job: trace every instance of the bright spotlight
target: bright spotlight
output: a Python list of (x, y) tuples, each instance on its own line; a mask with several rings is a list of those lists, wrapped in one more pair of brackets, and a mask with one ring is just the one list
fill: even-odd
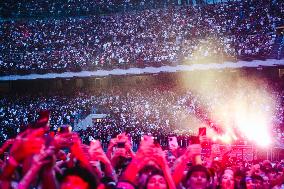
[(244, 134), (247, 139), (251, 141), (257, 145), (261, 147), (267, 147), (271, 144), (271, 140), (269, 132), (269, 129), (266, 123), (265, 117), (263, 115), (262, 117), (255, 115), (254, 116), (252, 112), (251, 115), (248, 115), (243, 117), (239, 119), (238, 126), (239, 130)]

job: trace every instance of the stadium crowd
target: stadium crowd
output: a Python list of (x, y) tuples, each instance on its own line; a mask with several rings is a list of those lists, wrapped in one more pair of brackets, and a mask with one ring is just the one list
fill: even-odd
[[(254, 83), (256, 88), (251, 87), (249, 82), (235, 82), (233, 91), (230, 80), (216, 80), (214, 85), (197, 85), (203, 87), (198, 90), (193, 86), (186, 88), (180, 86), (178, 82), (168, 83), (163, 78), (161, 82), (143, 88), (143, 83), (136, 87), (115, 87), (95, 92), (86, 91), (70, 95), (56, 93), (43, 96), (34, 94), (30, 96), (24, 94), (16, 96), (1, 97), (0, 119), (1, 140), (0, 155), (0, 187), (4, 189), (9, 188), (99, 188), (184, 188), (193, 189), (198, 188), (211, 189), (218, 188), (231, 189), (256, 188), (260, 189), (281, 188), (284, 182), (283, 173), (284, 161), (267, 161), (261, 156), (251, 159), (234, 156), (231, 147), (222, 147), (215, 143), (209, 146), (207, 137), (200, 137), (198, 145), (192, 136), (195, 124), (199, 127), (201, 122), (208, 122), (212, 112), (217, 111), (221, 107), (224, 111), (219, 113), (228, 118), (233, 113), (233, 109), (228, 109), (232, 104), (229, 100), (238, 99), (237, 103), (248, 102), (246, 106), (250, 112), (258, 111), (273, 112), (269, 121), (275, 125), (272, 129), (275, 135), (275, 139), (281, 139), (283, 135), (283, 89), (280, 81)], [(106, 119), (88, 126), (86, 130), (71, 132), (71, 127), (75, 128), (77, 121), (82, 119), (95, 110), (109, 115)], [(257, 94), (271, 93), (263, 99)], [(195, 123), (194, 119), (187, 119), (193, 116), (200, 121)], [(271, 104), (272, 99), (277, 102)], [(170, 139), (176, 136), (176, 140)], [(39, 110), (40, 114), (36, 115)]]
[(192, 1), (184, 1), (182, 4), (182, 1), (170, 0), (144, 1), (146, 0), (123, 0), (119, 1), (113, 0), (102, 0), (98, 1), (80, 0), (65, 1), (51, 0), (45, 0), (40, 2), (33, 0), (24, 2), (22, 1), (13, 1), (15, 2), (7, 1), (3, 1), (0, 7), (1, 12), (0, 15), (5, 18), (34, 17), (59, 16), (67, 16), (97, 14), (102, 14), (113, 13), (132, 10), (140, 10), (148, 8), (157, 8), (171, 5), (192, 4)]
[(38, 127), (29, 128), (17, 135), (16, 138), (7, 140), (0, 149), (0, 154), (2, 157), (0, 163), (0, 185), (2, 189), (16, 188), (20, 189), (31, 188), (72, 189), (70, 188), (87, 189), (103, 188), (112, 189), (117, 189), (121, 188), (128, 189), (138, 188), (155, 189), (173, 189), (177, 188), (198, 189), (213, 189), (217, 188), (228, 189), (244, 189), (249, 188), (260, 189), (283, 188), (284, 178), (283, 171), (284, 165), (283, 161), (272, 162), (267, 160), (260, 159), (253, 161), (230, 157), (230, 148), (221, 151), (219, 145), (212, 145), (211, 152), (201, 158), (202, 142), (206, 138), (200, 137), (201, 144), (190, 144), (187, 148), (173, 145), (167, 150), (163, 150), (160, 145), (156, 143), (152, 136), (144, 135), (136, 153), (134, 153), (128, 136), (124, 133), (118, 135), (110, 140), (106, 154), (98, 140), (92, 140), (90, 145), (82, 144), (80, 137), (75, 133), (71, 132), (67, 127), (61, 127), (57, 134), (49, 133), (48, 114), (42, 114), (34, 124)]
[[(79, 131), (80, 136), (87, 145), (91, 139), (99, 139), (102, 143), (103, 147), (107, 146), (111, 138), (122, 132), (126, 132), (132, 137), (134, 148), (139, 145), (141, 137), (145, 134), (151, 133), (159, 142), (163, 146), (167, 146), (168, 136), (174, 135), (181, 137), (179, 141), (188, 136), (196, 134), (198, 127), (203, 124), (208, 125), (216, 130), (216, 127), (222, 127), (236, 123), (238, 118), (232, 117), (229, 113), (236, 114), (234, 107), (236, 102), (233, 100), (240, 100), (245, 105), (240, 108), (245, 109), (249, 112), (261, 112), (261, 115), (269, 115), (267, 122), (274, 126), (273, 131), (278, 141), (283, 138), (283, 133), (282, 129), (284, 120), (283, 98), (284, 94), (282, 88), (276, 84), (265, 85), (262, 83), (256, 84), (266, 87), (258, 88), (251, 88), (248, 83), (241, 83), (235, 86), (235, 90), (231, 90), (231, 85), (220, 80), (215, 82), (214, 87), (204, 87), (205, 91), (200, 89), (197, 93), (194, 89), (183, 88), (175, 84), (162, 84), (149, 86), (145, 89), (132, 87), (128, 88), (120, 89), (115, 88), (97, 93), (89, 92), (81, 92), (77, 94), (69, 96), (56, 94), (43, 97), (33, 96), (15, 96), (3, 97), (1, 100), (0, 117), (1, 143), (10, 138), (14, 137), (30, 123), (34, 122), (37, 117), (37, 112), (42, 109), (48, 109), (51, 113), (51, 121), (50, 119), (51, 130), (56, 131), (62, 124), (68, 124), (74, 127), (79, 122), (96, 109), (101, 110), (101, 112), (108, 115), (102, 122), (94, 123), (86, 126), (89, 128)], [(258, 94), (265, 95), (268, 90), (270, 94), (262, 97)], [(219, 117), (214, 116), (213, 112), (219, 114)], [(223, 121), (225, 117), (227, 121)]]
[(221, 62), (229, 60), (234, 61), (238, 59), (269, 59), (276, 36), (276, 28), (282, 22), (283, 10), (283, 1), (276, 1), (262, 0), (260, 1), (242, 1), (213, 4), (201, 6), (167, 6), (162, 9), (147, 9), (140, 11), (121, 13), (117, 14), (89, 16), (19, 20), (15, 19), (2, 20), (0, 27), (1, 36), (0, 40), (0, 66), (1, 74), (17, 74), (58, 72), (105, 69), (170, 65), (210, 62)]
[(1, 130), (0, 142), (1, 144), (8, 139), (14, 137), (29, 124), (34, 123), (38, 116), (37, 114), (40, 110), (47, 109), (52, 112), (51, 117), (50, 123), (53, 127), (52, 130), (57, 130), (58, 126), (65, 124), (69, 124), (74, 127), (74, 121), (79, 117), (88, 115), (90, 113), (92, 106), (91, 100), (86, 94), (79, 93), (74, 97), (58, 95), (53, 94), (52, 96), (39, 97), (23, 96), (9, 96), (0, 99), (1, 103), (0, 114), (1, 119), (0, 120), (1, 125), (0, 132)]
[[(231, 146), (222, 147), (216, 142), (209, 145), (207, 136), (194, 137), (201, 124), (218, 134), (228, 127), (233, 128), (240, 117), (233, 116), (240, 107), (245, 113), (254, 113), (261, 122), (264, 117), (271, 127), (275, 144), (283, 148), (284, 140), (284, 96), (283, 81), (254, 81), (254, 83), (217, 79), (211, 83), (181, 87), (178, 82), (168, 83), (163, 80), (160, 84), (116, 87), (94, 91), (77, 91), (70, 95), (59, 91), (48, 94), (20, 94), (0, 97), (0, 189), (16, 188), (21, 189), (37, 188), (48, 189), (122, 189), (279, 189), (284, 188), (284, 160), (270, 161), (260, 156), (250, 159), (234, 157)], [(201, 5), (190, 5), (193, 1), (155, 1), (133, 0), (81, 1), (69, 0), (64, 3), (55, 0), (33, 1), (6, 2), (0, 3), (0, 15), (6, 19), (0, 21), (0, 74), (25, 74), (153, 66), (185, 64), (244, 59), (269, 59), (276, 38), (275, 29), (282, 21), (284, 13), (283, 0), (262, 0), (240, 1)], [(94, 122), (85, 129), (77, 129), (78, 123), (88, 115), (96, 111), (108, 115), (104, 119)], [(49, 13), (52, 17), (38, 19), (34, 17)], [(137, 11), (125, 11), (130, 7), (142, 7)], [(124, 13), (100, 15), (104, 13), (112, 13), (119, 9)], [(30, 18), (22, 20), (14, 17), (22, 15)]]

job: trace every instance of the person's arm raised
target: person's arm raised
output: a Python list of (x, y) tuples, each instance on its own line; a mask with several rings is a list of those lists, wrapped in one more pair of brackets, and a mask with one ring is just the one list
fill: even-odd
[(0, 156), (6, 151), (8, 150), (6, 149), (10, 148), (8, 147), (14, 143), (15, 139), (9, 139), (7, 140), (6, 140), (4, 144), (1, 146), (0, 151)]
[(103, 150), (99, 141), (97, 140), (93, 141), (91, 141), (91, 143), (89, 151), (91, 158), (92, 161), (99, 161), (103, 163), (104, 163), (106, 169), (105, 170), (105, 176), (109, 177), (116, 181), (117, 181), (117, 176), (110, 161), (107, 157)]
[[(54, 154), (54, 149), (55, 148), (51, 147), (46, 150), (42, 149), (40, 153), (33, 156), (32, 166), (31, 167), (21, 180), (18, 186), (19, 189), (26, 189), (30, 188), (32, 182), (36, 179), (38, 175), (41, 177), (42, 184), (43, 188), (47, 189), (56, 188), (55, 179), (54, 177), (50, 177), (50, 173), (52, 175), (53, 168), (54, 162), (54, 158), (52, 157)], [(39, 175), (41, 169), (44, 167), (45, 165), (45, 169), (43, 171), (43, 175)]]
[(176, 162), (174, 170), (172, 174), (173, 179), (176, 186), (180, 183), (184, 176), (184, 172), (187, 168), (188, 165), (187, 165), (189, 161), (192, 161), (194, 165), (195, 164), (201, 164), (201, 160), (200, 158), (201, 152), (201, 148), (200, 144), (194, 144), (189, 146), (184, 154), (176, 160)]
[(18, 166), (21, 162), (22, 163), (25, 158), (31, 155), (39, 153), (44, 143), (44, 141), (42, 137), (44, 133), (44, 130), (40, 128), (40, 129), (35, 130), (30, 132), (25, 132), (17, 136), (10, 150), (9, 160), (6, 163), (3, 168), (3, 171), (0, 177), (0, 181), (1, 180), (9, 181), (11, 178), (15, 170)]
[(136, 182), (136, 178), (140, 170), (146, 165), (147, 165), (151, 158), (149, 158), (153, 152), (153, 148), (150, 146), (153, 144), (153, 140), (147, 136), (144, 136), (144, 138), (141, 142), (138, 150), (135, 156), (127, 167), (123, 174), (122, 179), (125, 180), (130, 181), (128, 182), (134, 183)]
[(171, 172), (166, 159), (165, 156), (165, 152), (159, 147), (155, 149), (153, 154), (152, 157), (152, 158), (157, 165), (162, 169), (164, 176), (168, 184), (168, 188), (171, 189), (175, 189), (176, 187), (172, 177)]

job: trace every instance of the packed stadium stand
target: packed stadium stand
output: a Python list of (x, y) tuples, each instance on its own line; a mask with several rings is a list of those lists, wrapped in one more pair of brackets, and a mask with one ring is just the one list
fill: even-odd
[[(221, 63), (225, 61), (250, 60), (259, 59), (264, 60), (270, 58), (281, 59), (283, 54), (283, 33), (277, 33), (277, 28), (283, 25), (283, 1), (274, 1), (263, 0), (259, 1), (241, 1), (200, 5), (188, 5), (166, 6), (162, 8), (137, 10), (107, 14), (99, 14), (80, 16), (71, 16), (67, 14), (60, 17), (48, 17), (48, 12), (54, 9), (69, 12), (65, 7), (56, 6), (46, 7), (47, 1), (43, 4), (38, 4), (36, 8), (28, 2), (11, 3), (7, 2), (6, 6), (11, 7), (9, 18), (3, 12), (0, 31), (2, 36), (0, 49), (1, 75), (14, 74), (42, 73), (90, 70), (154, 66), (203, 63)], [(31, 18), (23, 19), (20, 15), (27, 12), (34, 14), (32, 8), (38, 11), (41, 6), (45, 16), (44, 18)], [(75, 11), (73, 6), (92, 8), (76, 1), (71, 1), (66, 5)], [(109, 6), (106, 2), (101, 5)], [(58, 1), (51, 1), (56, 5)], [(19, 18), (13, 16), (19, 15)]]
[[(87, 144), (90, 140), (89, 136), (95, 139), (100, 139), (103, 143), (107, 144), (112, 137), (122, 132), (130, 133), (132, 137), (136, 139), (135, 143), (138, 144), (140, 139), (143, 134), (151, 133), (154, 135), (158, 134), (165, 137), (171, 134), (177, 135), (181, 134), (192, 135), (196, 134), (196, 128), (204, 124), (211, 127), (209, 122), (213, 120), (219, 122), (217, 127), (225, 127), (230, 125), (234, 125), (237, 121), (238, 117), (231, 117), (229, 121), (224, 123), (224, 117), (228, 116), (226, 113), (217, 111), (221, 108), (225, 110), (230, 109), (234, 113), (232, 100), (241, 99), (245, 103), (243, 107), (244, 111), (258, 111), (265, 114), (272, 112), (271, 116), (268, 121), (273, 127), (274, 134), (278, 141), (282, 141), (283, 114), (284, 116), (283, 101), (283, 79), (277, 79), (260, 82), (259, 84), (247, 82), (236, 81), (237, 83), (233, 84), (234, 80), (242, 80), (237, 76), (232, 76), (225, 79), (218, 77), (209, 80), (209, 84), (202, 81), (194, 81), (195, 85), (191, 84), (184, 85), (180, 79), (172, 79), (173, 76), (163, 76), (157, 75), (152, 84), (148, 81), (135, 81), (135, 86), (123, 82), (123, 78), (119, 79), (115, 78), (119, 83), (112, 83), (112, 86), (107, 86), (103, 89), (96, 87), (90, 91), (89, 87), (79, 88), (75, 86), (76, 81), (71, 81), (73, 90), (66, 91), (70, 86), (66, 84), (61, 85), (60, 89), (52, 89), (45, 86), (44, 90), (49, 91), (47, 94), (39, 87), (43, 84), (33, 85), (36, 91), (32, 92), (25, 88), (29, 81), (18, 85), (22, 85), (22, 89), (17, 91), (17, 95), (4, 95), (1, 100), (1, 119), (2, 143), (9, 138), (14, 136), (38, 118), (37, 113), (41, 110), (50, 110), (51, 114), (51, 130), (56, 131), (61, 125), (68, 124), (75, 128), (77, 123), (88, 115), (94, 112), (104, 113), (109, 116), (100, 122), (88, 125), (80, 131), (82, 138)], [(219, 112), (223, 117), (218, 120), (212, 116), (212, 112)], [(265, 94), (269, 91), (270, 94), (261, 99), (258, 94)], [(149, 81), (152, 76), (145, 76)], [(257, 88), (256, 85), (262, 85), (262, 88)], [(271, 105), (273, 100), (276, 105)], [(255, 86), (252, 88), (248, 87), (251, 85)], [(206, 72), (202, 75), (210, 74)], [(257, 95), (260, 99), (255, 99)], [(83, 80), (84, 84), (88, 82)], [(191, 73), (189, 77), (193, 77)]]
[(284, 189), (284, 0), (278, 0), (8, 0), (1, 0), (0, 5), (0, 189), (22, 189), (36, 188), (48, 189), (248, 189)]

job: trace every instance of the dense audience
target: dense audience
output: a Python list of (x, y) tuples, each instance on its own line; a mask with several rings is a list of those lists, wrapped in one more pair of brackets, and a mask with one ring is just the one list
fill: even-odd
[(168, 189), (182, 188), (193, 189), (213, 189), (217, 188), (230, 189), (244, 189), (248, 188), (261, 189), (282, 188), (284, 183), (283, 168), (283, 161), (271, 161), (262, 159), (258, 159), (253, 161), (249, 160), (230, 157), (231, 150), (229, 146), (221, 151), (220, 145), (216, 144), (212, 145), (211, 150), (201, 158), (202, 146), (202, 140), (206, 140), (206, 137), (200, 137), (201, 144), (190, 144), (187, 148), (174, 145), (167, 150), (163, 150), (159, 144), (157, 144), (151, 135), (143, 135), (143, 138), (136, 153), (133, 152), (131, 142), (128, 135), (124, 133), (118, 135), (110, 140), (106, 153), (104, 152), (100, 142), (97, 140), (92, 140), (89, 146), (82, 143), (78, 134), (72, 132), (66, 127), (61, 127), (57, 134), (49, 133), (48, 114), (41, 115), (36, 122), (37, 128), (31, 127), (22, 132), (14, 139), (7, 140), (0, 149), (0, 155), (3, 155), (0, 162), (0, 185), (2, 189), (15, 188), (23, 189), (28, 188), (54, 188), (68, 189), (72, 188), (83, 189), (108, 188), (115, 189), (123, 188)]
[[(240, 119), (238, 109), (247, 114), (254, 113), (261, 122), (265, 116), (265, 122), (270, 125), (273, 136), (273, 147), (284, 148), (284, 97), (283, 80), (274, 79), (248, 81), (224, 79), (214, 79), (204, 76), (198, 85), (194, 82), (180, 85), (180, 81), (168, 82), (163, 76), (152, 84), (136, 81), (137, 86), (122, 86), (92, 91), (77, 91), (72, 94), (53, 92), (49, 94), (20, 94), (0, 97), (0, 189), (16, 188), (21, 189), (35, 188), (50, 189), (122, 189), (273, 189), (284, 188), (284, 161), (277, 157), (278, 161), (270, 161), (260, 155), (244, 156), (237, 156), (230, 145), (222, 145), (205, 135), (196, 136), (201, 124), (217, 136), (229, 127), (235, 130)], [(216, 62), (243, 59), (248, 60), (270, 58), (276, 37), (275, 30), (283, 20), (284, 13), (283, 0), (262, 0), (240, 1), (198, 6), (192, 5), (193, 1), (160, 0), (156, 1), (133, 0), (81, 1), (76, 0), (60, 1), (56, 0), (32, 1), (4, 1), (0, 5), (0, 15), (7, 19), (0, 24), (0, 74), (23, 74), (120, 68)], [(92, 113), (103, 113), (105, 117), (81, 128), (79, 123)], [(247, 138), (237, 131), (238, 138), (235, 143)], [(16, 17), (27, 17), (27, 20), (17, 20)], [(129, 13), (128, 9), (140, 11)], [(53, 17), (46, 18), (47, 13)], [(169, 5), (185, 5), (175, 7)], [(37, 15), (45, 18), (37, 19)], [(115, 12), (121, 13), (108, 15)]]
[[(283, 107), (284, 97), (283, 88), (275, 86), (271, 83), (267, 85), (263, 83), (255, 84), (256, 86), (263, 85), (261, 89), (256, 87), (252, 88), (249, 83), (241, 83), (232, 90), (231, 85), (226, 82), (220, 80), (215, 82), (215, 86), (204, 90), (199, 88), (197, 93), (194, 89), (183, 88), (173, 85), (161, 85), (141, 90), (141, 88), (131, 88), (124, 90), (115, 90), (101, 94), (94, 102), (101, 107), (107, 107), (110, 111), (111, 116), (104, 120), (107, 123), (95, 123), (94, 127), (90, 127), (85, 131), (81, 131), (81, 138), (88, 140), (88, 136), (92, 136), (95, 139), (100, 139), (103, 143), (107, 143), (111, 138), (122, 132), (127, 132), (132, 138), (135, 145), (139, 144), (141, 138), (144, 134), (151, 133), (159, 142), (163, 146), (167, 146), (168, 137), (173, 135), (178, 136), (179, 144), (188, 144), (188, 136), (196, 134), (196, 130), (203, 122), (217, 132), (222, 132), (216, 126), (224, 124), (234, 124), (238, 118), (232, 116), (228, 121), (227, 117), (230, 117), (230, 111), (236, 111), (230, 106), (235, 106), (236, 101), (232, 101), (232, 99), (236, 100), (243, 99), (240, 101), (249, 103), (241, 107), (244, 109), (250, 107), (248, 111), (258, 111), (268, 115), (271, 111), (271, 117), (267, 121), (275, 126), (273, 130), (277, 142), (283, 140), (282, 130), (283, 126), (283, 115), (284, 111)], [(213, 116), (212, 112), (218, 112), (217, 114), (222, 114), (220, 120)], [(265, 94), (268, 90), (271, 94), (260, 97), (259, 94)], [(225, 117), (227, 122), (222, 122)]]
[[(201, 63), (220, 62), (228, 60), (233, 61), (240, 59), (250, 60), (270, 58), (276, 35), (276, 28), (283, 20), (283, 1), (276, 1), (262, 0), (260, 1), (251, 1), (231, 2), (200, 6), (179, 6), (175, 7), (167, 6), (162, 9), (147, 9), (135, 12), (126, 12), (122, 14), (88, 16), (80, 17), (72, 17), (20, 20), (11, 20), (1, 21), (0, 30), (2, 36), (0, 40), (0, 66), (1, 74), (17, 74), (74, 71), (121, 68)], [(84, 6), (85, 1), (80, 5)]]
[[(204, 86), (197, 91), (193, 89), (183, 88), (176, 84), (165, 84), (149, 86), (145, 89), (132, 87), (119, 89), (115, 88), (97, 93), (89, 92), (82, 92), (71, 96), (59, 95), (52, 95), (44, 97), (30, 96), (5, 97), (1, 99), (0, 117), (1, 143), (17, 134), (27, 126), (29, 122), (34, 122), (37, 112), (42, 109), (48, 109), (51, 113), (50, 125), (55, 132), (62, 124), (70, 124), (76, 131), (81, 128), (76, 128), (79, 122), (96, 109), (100, 113), (105, 113), (107, 117), (99, 122), (88, 125), (83, 130), (79, 131), (80, 136), (84, 142), (88, 144), (90, 140), (97, 139), (101, 141), (103, 148), (107, 146), (111, 138), (122, 132), (127, 132), (132, 138), (135, 148), (140, 143), (141, 137), (145, 134), (151, 133), (162, 146), (167, 146), (168, 137), (173, 135), (178, 136), (178, 143), (188, 145), (188, 137), (196, 134), (198, 127), (203, 124), (208, 126), (218, 133), (222, 133), (221, 127), (233, 126), (233, 124), (237, 122), (236, 117), (232, 117), (228, 112), (232, 111), (236, 114), (235, 109), (230, 106), (235, 106), (235, 100), (242, 99), (241, 102), (246, 102), (241, 108), (251, 112), (257, 111), (263, 113), (260, 115), (270, 115), (267, 122), (274, 126), (273, 129), (274, 137), (279, 141), (283, 140), (283, 117), (284, 113), (283, 102), (284, 94), (282, 88), (272, 83), (268, 84), (260, 83), (254, 85), (262, 85), (262, 88), (255, 87), (253, 88), (247, 83), (238, 83), (233, 91), (230, 84), (225, 81), (220, 80), (216, 82), (214, 87)], [(214, 112), (219, 115), (214, 117)], [(269, 91), (270, 95), (264, 95)]]
[[(248, 102), (247, 106), (250, 112), (257, 111), (273, 112), (269, 121), (274, 125), (271, 129), (275, 135), (275, 139), (283, 139), (284, 92), (282, 80), (245, 82), (235, 81), (233, 89), (229, 78), (225, 80), (217, 79), (214, 83), (193, 85), (188, 88), (181, 87), (178, 81), (172, 82), (166, 82), (166, 77), (162, 77), (151, 85), (141, 83), (136, 87), (114, 87), (110, 89), (102, 89), (95, 92), (83, 91), (70, 95), (57, 93), (44, 96), (40, 94), (11, 96), (1, 98), (0, 121), (1, 139), (0, 156), (0, 187), (4, 189), (13, 188), (68, 188), (128, 188), (167, 189), (184, 188), (193, 189), (202, 188), (206, 189), (225, 188), (240, 189), (251, 188), (266, 189), (283, 187), (284, 180), (283, 173), (283, 161), (268, 161), (260, 155), (255, 156), (237, 156), (232, 146), (219, 145), (220, 141), (215, 143), (206, 136), (194, 137), (194, 127), (200, 127), (200, 122), (210, 122), (212, 118), (212, 113), (221, 108), (224, 112), (217, 112), (229, 117), (232, 112), (230, 100), (237, 99), (236, 103)], [(76, 130), (77, 123), (89, 114), (94, 112), (107, 114), (106, 118), (87, 126), (86, 130), (72, 132), (72, 128)], [(208, 130), (213, 129), (213, 125), (207, 125)], [(194, 116), (199, 122), (193, 119), (187, 119)], [(265, 95), (263, 99), (259, 94)], [(219, 120), (213, 120), (218, 124)]]
[[(135, 0), (123, 0), (119, 1), (111, 0), (101, 0), (97, 1), (83, 0), (74, 0), (70, 1), (64, 0), (65, 1), (54, 0), (34, 1), (36, 0), (28, 1), (12, 1), (14, 2), (4, 0), (0, 7), (1, 12), (0, 15), (5, 18), (32, 17), (62, 16), (86, 15), (93, 14), (101, 14), (114, 13), (124, 11), (137, 10), (141, 10), (147, 8), (154, 8), (172, 5), (181, 5), (183, 1), (173, 0), (159, 0), (155, 1)], [(192, 0), (184, 1), (183, 4), (192, 4)]]
[(1, 98), (0, 101), (1, 106), (0, 111), (0, 132), (1, 130), (0, 142), (1, 144), (8, 139), (16, 136), (20, 131), (25, 129), (30, 123), (34, 123), (36, 118), (38, 117), (37, 112), (44, 109), (47, 109), (52, 112), (51, 115), (52, 119), (49, 121), (52, 126), (52, 130), (57, 130), (58, 127), (64, 124), (69, 124), (73, 127), (75, 120), (90, 114), (92, 107), (91, 99), (84, 94), (79, 93), (74, 97), (58, 95), (47, 96), (43, 97), (19, 96), (9, 96), (5, 98)]

